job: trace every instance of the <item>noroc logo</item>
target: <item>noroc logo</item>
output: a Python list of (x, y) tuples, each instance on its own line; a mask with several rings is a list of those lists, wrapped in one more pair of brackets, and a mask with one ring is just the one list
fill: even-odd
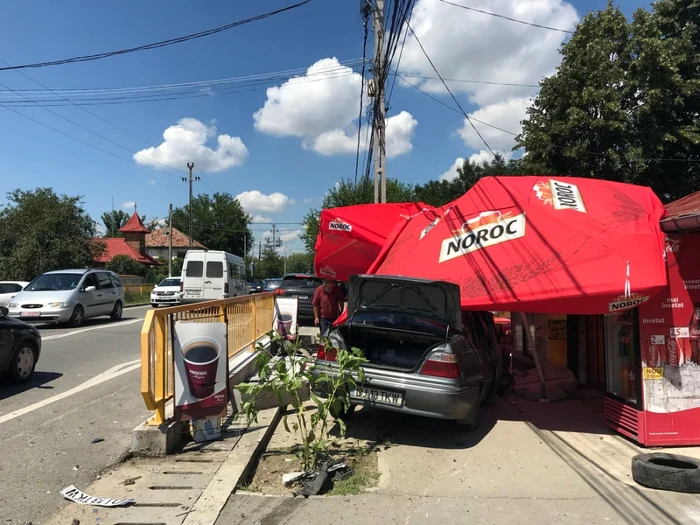
[(459, 231), (454, 232), (454, 236), (442, 241), (439, 259), (439, 263), (445, 262), (471, 252), (523, 237), (526, 229), (526, 217), (524, 213), (514, 216), (508, 216), (496, 211), (483, 212), (477, 217), (466, 222)]
[(343, 231), (348, 232), (352, 231), (352, 225), (345, 222), (340, 219), (336, 219), (329, 222), (328, 227), (329, 231)]
[(614, 301), (609, 304), (609, 312), (616, 312), (631, 309), (649, 300), (649, 296), (640, 296), (637, 294), (631, 294), (628, 296), (624, 295), (620, 296)]
[(538, 198), (544, 202), (551, 205), (557, 210), (569, 209), (584, 213), (588, 213), (579, 189), (576, 185), (563, 182), (552, 179), (547, 180), (549, 181), (537, 183), (533, 188)]

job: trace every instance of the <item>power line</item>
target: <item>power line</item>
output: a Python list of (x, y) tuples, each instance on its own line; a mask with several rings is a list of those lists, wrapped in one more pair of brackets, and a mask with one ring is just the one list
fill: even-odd
[(304, 0), (302, 2), (280, 9), (238, 21), (215, 28), (171, 39), (120, 50), (80, 56), (64, 59), (13, 66), (0, 67), (0, 71), (30, 68), (37, 68), (67, 64), (72, 63), (92, 61), (119, 55), (160, 48), (188, 41), (205, 37), (225, 31), (243, 25), (268, 18), (277, 14), (297, 8), (312, 1), (310, 0)]
[(469, 116), (464, 110), (440, 74), (433, 62), (430, 58), (417, 35), (412, 28), (409, 22), (407, 20), (407, 24), (416, 41), (421, 49), (421, 50), (432, 67), (435, 73), (440, 79), (443, 85), (450, 95), (453, 100), (462, 112), (465, 117), (486, 147), (495, 158), (495, 153), (481, 134), (476, 127)]
[(573, 31), (561, 29), (534, 23), (523, 21), (503, 15), (466, 6), (454, 3), (447, 0), (440, 0), (441, 2), (467, 10), (503, 19), (513, 22), (530, 26), (568, 34), (573, 34)]
[[(514, 83), (491, 81), (487, 81), (468, 79), (464, 79), (444, 78), (445, 81), (449, 82), (472, 83), (476, 84), (493, 85), (516, 87), (539, 88), (540, 86), (536, 84), (528, 84)], [(403, 77), (431, 80), (438, 80), (438, 77), (425, 76), (405, 73), (399, 73)]]
[(358, 120), (357, 143), (355, 169), (354, 187), (357, 188), (357, 179), (358, 175), (360, 151), (363, 107), (363, 101), (365, 77), (366, 65), (366, 56), (367, 42), (369, 30), (368, 22), (371, 11), (371, 7), (370, 0), (361, 0), (361, 14), (363, 18), (364, 32), (363, 36), (362, 57), (361, 87), (360, 96), (360, 104)]

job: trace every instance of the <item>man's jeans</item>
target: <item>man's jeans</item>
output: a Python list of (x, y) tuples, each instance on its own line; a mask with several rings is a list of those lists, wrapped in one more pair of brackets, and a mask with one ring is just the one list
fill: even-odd
[(337, 319), (329, 318), (320, 318), (319, 326), (320, 330), (320, 333), (321, 337), (327, 337), (330, 329), (332, 325), (335, 321)]

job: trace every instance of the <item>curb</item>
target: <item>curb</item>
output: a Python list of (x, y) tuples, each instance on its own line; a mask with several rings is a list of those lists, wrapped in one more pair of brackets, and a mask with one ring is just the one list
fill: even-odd
[(129, 304), (123, 306), (125, 309), (132, 308), (147, 306), (150, 306), (150, 302), (145, 303)]

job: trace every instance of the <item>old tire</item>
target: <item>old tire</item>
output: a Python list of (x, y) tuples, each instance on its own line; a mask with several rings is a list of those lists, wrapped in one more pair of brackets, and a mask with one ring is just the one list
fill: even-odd
[(661, 490), (688, 493), (700, 493), (700, 461), (694, 458), (672, 454), (660, 453), (651, 453), (634, 456), (631, 463), (633, 479), (639, 484), (646, 487)]
[(70, 327), (75, 328), (82, 326), (84, 322), (84, 311), (83, 306), (77, 305), (74, 310), (68, 322)]
[(117, 301), (110, 316), (111, 320), (113, 321), (117, 321), (121, 320), (123, 313), (123, 306), (121, 302), (122, 301)]
[(12, 382), (18, 384), (27, 383), (32, 377), (34, 373), (37, 361), (36, 356), (36, 350), (33, 344), (28, 341), (21, 341), (16, 347), (13, 352), (9, 364), (7, 372)]

